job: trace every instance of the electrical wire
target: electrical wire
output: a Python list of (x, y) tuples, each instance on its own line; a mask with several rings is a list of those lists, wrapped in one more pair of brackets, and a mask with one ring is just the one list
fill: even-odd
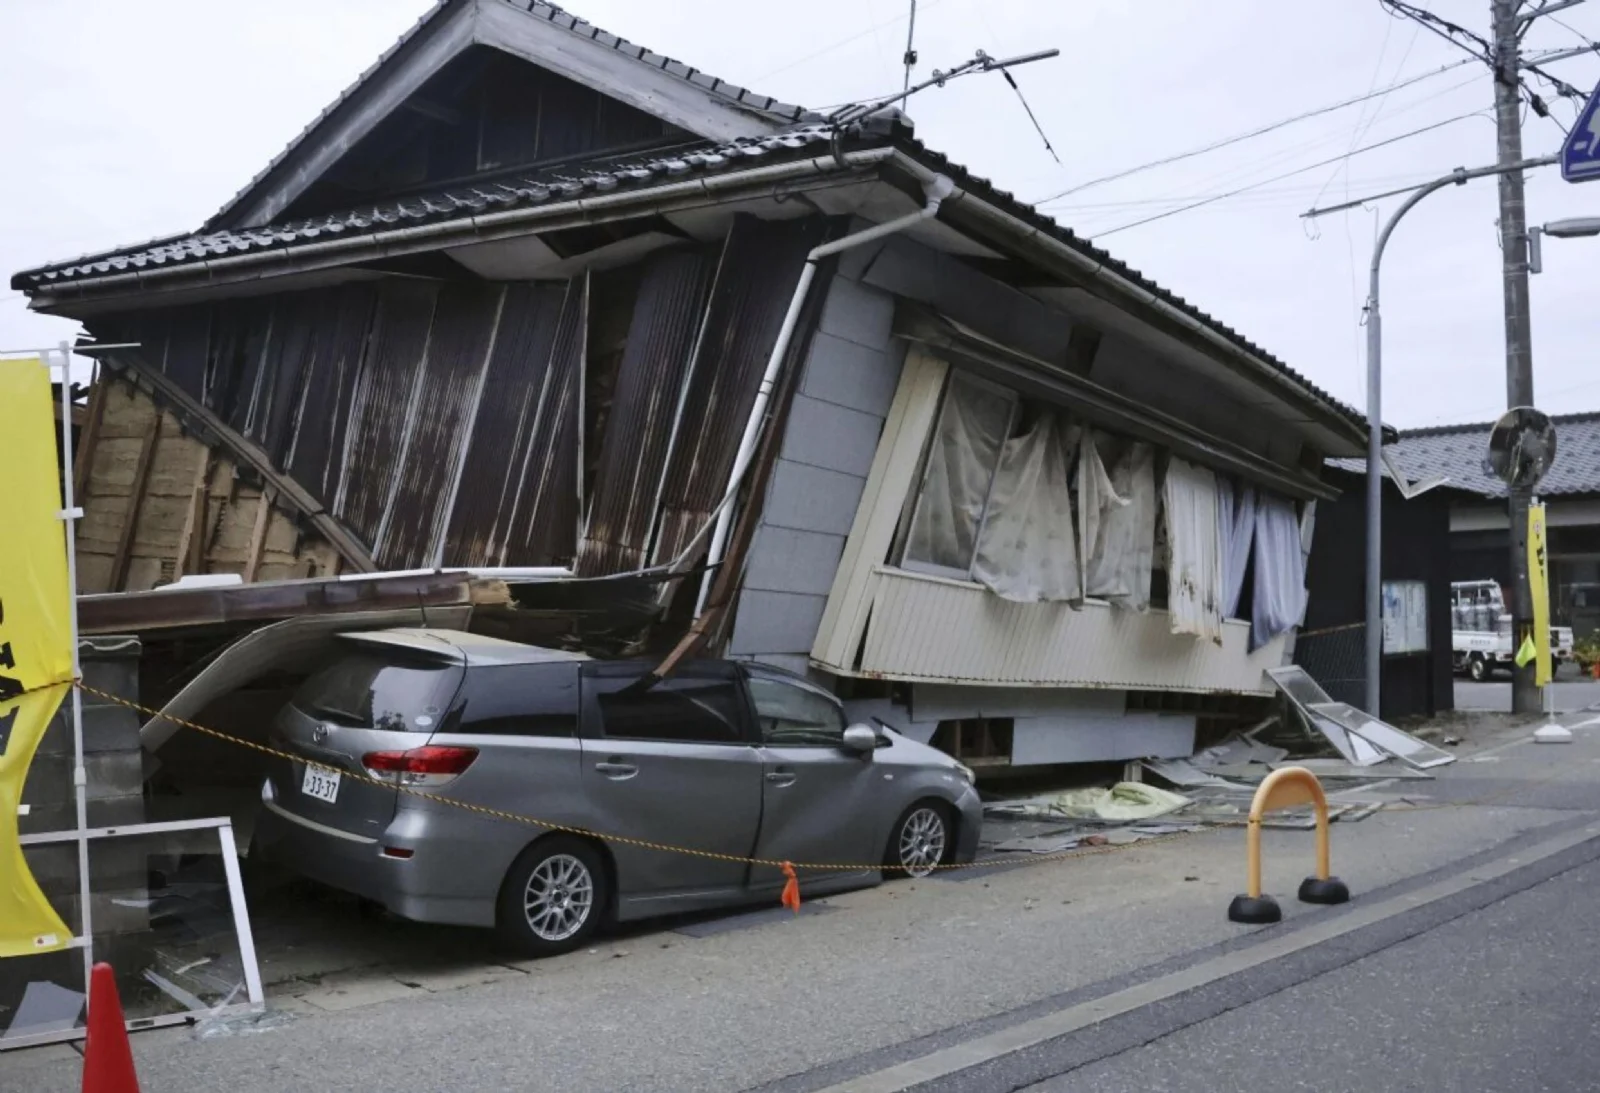
[(1211, 196), (1180, 207), (1134, 221), (1097, 234), (1096, 239), (1160, 220), (1241, 194), (1265, 185), (1307, 172), (1429, 132), (1468, 118), (1484, 116), (1480, 110), (1456, 116), (1368, 145), (1350, 151), (1231, 191)]
[[(894, 26), (906, 20), (907, 15), (901, 15), (871, 26), (865, 30), (841, 39), (823, 48), (756, 77), (756, 81), (763, 81), (798, 67), (884, 29)], [(942, 2), (942, 0), (921, 0), (920, 11), (925, 12)]]
[(1275, 131), (1300, 122), (1335, 112), (1406, 87), (1471, 63), (1471, 60), (1461, 60), (1433, 71), (1416, 76), (1382, 89), (1314, 109), (1179, 153), (1085, 181), (1039, 200), (1034, 204), (1045, 205), (1087, 189), (1234, 145)]

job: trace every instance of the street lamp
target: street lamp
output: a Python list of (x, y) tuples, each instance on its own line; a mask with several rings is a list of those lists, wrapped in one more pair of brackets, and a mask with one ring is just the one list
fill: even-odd
[(1542, 273), (1542, 236), (1547, 235), (1557, 238), (1580, 238), (1600, 235), (1600, 217), (1581, 217), (1549, 222), (1541, 227), (1529, 228), (1530, 258), (1529, 265), (1531, 273)]

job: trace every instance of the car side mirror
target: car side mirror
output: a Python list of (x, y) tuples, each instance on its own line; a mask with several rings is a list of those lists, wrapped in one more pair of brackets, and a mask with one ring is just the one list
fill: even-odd
[(876, 731), (867, 725), (851, 725), (844, 731), (842, 739), (842, 746), (844, 750), (860, 755), (868, 755), (875, 751), (878, 743), (878, 735)]

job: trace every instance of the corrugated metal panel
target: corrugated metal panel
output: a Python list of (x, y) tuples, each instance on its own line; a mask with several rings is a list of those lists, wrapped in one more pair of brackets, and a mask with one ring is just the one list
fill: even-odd
[(459, 485), (446, 536), (445, 560), (448, 565), (489, 566), (506, 564), (510, 514), (522, 468), (529, 457), (529, 442), (545, 388), (549, 365), (568, 288), (564, 282), (507, 286)]
[(437, 290), (435, 285), (400, 281), (380, 288), (376, 317), (356, 390), (333, 513), (369, 545), (374, 541), (390, 498), (427, 349)]
[(447, 518), (446, 501), (460, 462), (468, 425), (491, 346), (504, 293), (497, 287), (469, 283), (444, 287), (438, 296), (420, 384), (406, 414), (410, 427), (402, 443), (403, 457), (373, 550), (375, 559), (386, 568), (401, 570), (431, 565), (438, 533)]
[(568, 564), (576, 555), (579, 513), (580, 433), (588, 313), (588, 277), (570, 283), (556, 330), (540, 407), (526, 441), (528, 456), (522, 462), (508, 526), (506, 565)]
[(1284, 636), (1250, 655), (1248, 623), (1225, 622), (1222, 645), (1170, 633), (1167, 613), (1156, 609), (1143, 614), (1089, 603), (1076, 611), (1062, 603), (1020, 604), (1003, 600), (977, 585), (879, 567), (875, 569), (869, 589), (871, 612), (859, 666), (837, 665), (848, 673), (937, 682), (1098, 687), (1206, 692), (1271, 693), (1262, 671), (1283, 664)]
[(641, 282), (618, 375), (603, 442), (585, 536), (576, 565), (582, 575), (597, 575), (641, 567), (646, 556), (676, 413), (701, 320), (703, 306), (714, 263), (712, 254), (698, 248), (660, 252), (649, 259)]
[(653, 555), (657, 563), (677, 557), (708, 518), (724, 492), (742, 432), (808, 252), (820, 241), (824, 223), (821, 218), (767, 222), (741, 215), (734, 220), (718, 269), (671, 454), (662, 496), (660, 523)]
[(287, 444), (284, 458), (287, 472), (330, 509), (341, 475), (349, 417), (377, 296), (372, 286), (357, 283), (326, 294), (329, 309), (320, 316), (311, 345), (310, 358), (302, 370), (290, 402), (290, 416), (284, 427)]

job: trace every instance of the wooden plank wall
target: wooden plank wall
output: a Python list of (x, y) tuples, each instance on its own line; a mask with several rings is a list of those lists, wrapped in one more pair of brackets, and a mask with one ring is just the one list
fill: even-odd
[(242, 477), (233, 460), (184, 432), (173, 414), (160, 410), (149, 397), (113, 375), (103, 373), (90, 402), (98, 408), (93, 430), (85, 428), (81, 450), (82, 484), (79, 495), (84, 515), (78, 526), (78, 579), (81, 593), (148, 590), (189, 574), (239, 573), (249, 582), (337, 575), (341, 564), (337, 549), (298, 525), (292, 512), (276, 504), (273, 493)]

